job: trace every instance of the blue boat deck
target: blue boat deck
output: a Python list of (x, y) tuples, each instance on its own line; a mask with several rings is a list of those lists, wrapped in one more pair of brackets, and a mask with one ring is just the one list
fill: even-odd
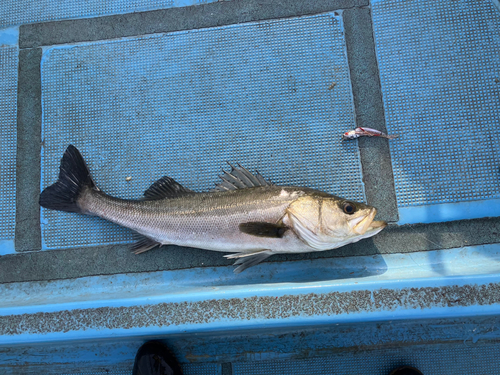
[[(388, 374), (392, 368), (405, 364), (420, 368), (424, 374), (497, 374), (500, 363), (500, 7), (498, 0), (407, 0), (300, 0), (158, 1), (25, 2), (6, 0), (0, 7), (0, 209), (0, 372), (8, 374), (130, 374), (136, 350), (148, 339), (164, 339), (179, 359), (186, 374)], [(316, 253), (276, 256), (235, 276), (231, 262), (217, 252), (168, 246), (136, 256), (129, 251), (133, 233), (97, 218), (40, 209), (37, 201), (41, 190), (56, 180), (61, 156), (69, 143), (80, 148), (100, 189), (122, 198), (139, 198), (150, 184), (166, 174), (196, 192), (211, 189), (226, 162), (240, 163), (279, 184), (307, 186), (371, 204), (390, 225), (377, 236), (338, 249)], [(398, 139), (369, 138), (340, 143), (341, 134), (360, 125), (399, 135)]]

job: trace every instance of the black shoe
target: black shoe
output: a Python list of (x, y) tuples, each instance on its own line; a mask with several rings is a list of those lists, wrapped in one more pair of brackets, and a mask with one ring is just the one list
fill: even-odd
[(151, 341), (144, 344), (138, 351), (135, 360), (132, 375), (182, 375), (182, 371), (179, 364), (173, 355), (172, 355), (167, 347), (161, 343), (156, 341)]
[(407, 366), (404, 366), (397, 368), (390, 373), (389, 375), (424, 375), (419, 370), (413, 367)]

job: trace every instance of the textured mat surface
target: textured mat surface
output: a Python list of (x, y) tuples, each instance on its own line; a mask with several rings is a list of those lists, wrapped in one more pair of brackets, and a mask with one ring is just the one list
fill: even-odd
[(328, 357), (300, 360), (237, 363), (233, 365), (233, 375), (266, 375), (270, 374), (281, 375), (303, 374), (320, 375), (342, 375), (346, 374), (353, 375), (386, 375), (399, 366), (412, 366), (418, 368), (423, 374), (438, 375), (447, 375), (451, 374), (464, 375), (481, 375), (498, 373), (498, 368), (500, 364), (500, 345), (493, 344), (485, 346), (478, 346), (461, 344), (450, 344), (436, 348), (436, 345), (423, 348), (405, 348), (366, 352), (347, 352)]
[(208, 3), (215, 0), (156, 0), (152, 1), (144, 0), (117, 0), (105, 1), (93, 0), (79, 1), (63, 0), (57, 1), (43, 0), (34, 2), (27, 0), (4, 0), (0, 9), (0, 28), (5, 27), (29, 23), (50, 21), (63, 19), (92, 17), (132, 12), (160, 9), (178, 6), (185, 6), (204, 3)]
[(500, 112), (500, 12), (491, 1), (417, 1), (377, 0), (372, 2), (376, 48), (378, 57), (387, 124), (390, 133), (400, 134), (400, 138), (390, 142), (397, 198), (399, 207), (408, 207), (500, 198), (500, 129), (498, 121)]
[(221, 366), (217, 364), (209, 363), (200, 363), (198, 364), (183, 364), (182, 368), (184, 375), (221, 375)]
[[(211, 363), (201, 363), (197, 364), (182, 364), (183, 375), (221, 375), (221, 366), (217, 364)], [(118, 370), (112, 370), (101, 371), (79, 372), (72, 372), (59, 374), (62, 375), (132, 375), (132, 369), (126, 370), (127, 369)]]
[(1, 46), (0, 51), (0, 97), (0, 127), (1, 131), (0, 142), (0, 212), (2, 213), (0, 217), (0, 250), (4, 252), (10, 252), (13, 248), (16, 208), (15, 203), (16, 183), (17, 115), (17, 98), (18, 48), (10, 46)]
[[(69, 142), (79, 147), (87, 161), (97, 183), (105, 192), (121, 197), (138, 198), (153, 181), (168, 174), (194, 191), (210, 189), (227, 161), (241, 164), (252, 170), (256, 169), (276, 183), (309, 186), (357, 200), (364, 200), (364, 193), (358, 152), (354, 142), (339, 143), (339, 134), (354, 126), (352, 99), (341, 21), (333, 14), (240, 25), (49, 49), (42, 58), (42, 95), (43, 115), (42, 188), (53, 183), (57, 177), (60, 159)], [(111, 243), (129, 238), (126, 231), (108, 223), (100, 223), (94, 218), (43, 210), (42, 225), (45, 248)]]

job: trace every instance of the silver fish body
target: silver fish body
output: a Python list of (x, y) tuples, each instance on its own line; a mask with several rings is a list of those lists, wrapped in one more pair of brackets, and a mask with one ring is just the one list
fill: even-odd
[(131, 229), (145, 237), (133, 248), (137, 254), (159, 245), (170, 244), (216, 251), (238, 253), (226, 257), (238, 259), (236, 263), (241, 265), (234, 272), (239, 272), (260, 262), (272, 254), (320, 251), (336, 248), (375, 235), (385, 227), (387, 223), (373, 220), (377, 210), (362, 203), (354, 202), (309, 188), (289, 186), (276, 186), (265, 180), (258, 174), (252, 174), (243, 168), (235, 168), (221, 176), (222, 180), (216, 191), (197, 193), (183, 187), (169, 177), (162, 177), (145, 192), (145, 200), (126, 200), (109, 196), (97, 188), (78, 150), (70, 145), (62, 159), (59, 180), (41, 193), (40, 202), (42, 207), (97, 216)]
[(274, 252), (301, 252), (314, 251), (289, 230), (281, 238), (254, 236), (241, 231), (239, 227), (240, 223), (253, 222), (277, 223), (282, 220), (288, 206), (300, 196), (304, 195), (307, 190), (293, 187), (266, 186), (220, 192), (205, 192), (168, 199), (145, 201), (124, 200), (112, 197), (100, 192), (89, 190), (79, 203), (86, 214), (94, 215), (131, 229), (161, 244), (172, 244), (224, 252), (246, 252), (271, 248)]

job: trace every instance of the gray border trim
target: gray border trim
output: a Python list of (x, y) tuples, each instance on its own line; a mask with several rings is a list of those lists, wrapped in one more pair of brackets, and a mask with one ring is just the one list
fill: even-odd
[[(45, 251), (26, 254), (14, 254), (1, 257), (0, 266), (0, 283), (51, 280), (135, 272), (148, 272), (205, 267), (230, 266), (234, 263), (222, 257), (223, 253), (209, 251), (198, 249), (167, 246), (149, 251), (138, 256), (129, 252), (130, 245), (110, 245), (106, 246)], [(340, 257), (363, 256), (447, 249), (494, 243), (500, 243), (500, 218), (487, 218), (473, 220), (420, 225), (390, 226), (375, 237), (329, 251), (298, 254), (276, 255), (269, 258), (268, 262), (277, 262)]]
[(221, 368), (221, 375), (233, 375), (232, 363), (228, 362), (224, 363), (222, 363), (220, 364)]
[(80, 19), (22, 25), (20, 29), (19, 48), (31, 48), (40, 46), (100, 40), (150, 34), (204, 28), (262, 20), (315, 14), (353, 7), (368, 6), (368, 0), (312, 0), (308, 1), (296, 0), (280, 0), (276, 1), (262, 0), (231, 0), (201, 5), (118, 15), (94, 18)]
[[(382, 98), (381, 87), (375, 49), (370, 9), (364, 8), (362, 9), (350, 9), (343, 12), (347, 50), (356, 116), (356, 126), (372, 127), (387, 133)], [(369, 204), (377, 207), (380, 219), (392, 222), (398, 222), (398, 212), (392, 167), (388, 140), (380, 138), (360, 138), (358, 142), (360, 153), (366, 198)]]
[(15, 245), (16, 251), (41, 250), (40, 211), (38, 201), (40, 191), (41, 165), (41, 122), (42, 118), (41, 99), (41, 82), (40, 65), (42, 53), (42, 49), (28, 49), (19, 51), (17, 117), (17, 155), (16, 186), (16, 214)]
[(208, 324), (224, 321), (229, 325), (239, 321), (270, 320), (283, 321), (288, 318), (299, 317), (325, 317), (356, 313), (392, 312), (403, 309), (428, 309), (433, 308), (496, 305), (500, 300), (500, 284), (495, 283), (488, 284), (460, 285), (394, 289), (360, 290), (345, 292), (333, 292), (321, 294), (286, 295), (278, 297), (270, 296), (259, 296), (244, 298), (217, 299), (189, 302), (166, 302), (157, 304), (122, 307), (105, 307), (24, 314), (0, 316), (0, 335), (14, 336), (23, 334), (34, 335), (52, 333), (63, 333), (82, 330), (123, 329)]

